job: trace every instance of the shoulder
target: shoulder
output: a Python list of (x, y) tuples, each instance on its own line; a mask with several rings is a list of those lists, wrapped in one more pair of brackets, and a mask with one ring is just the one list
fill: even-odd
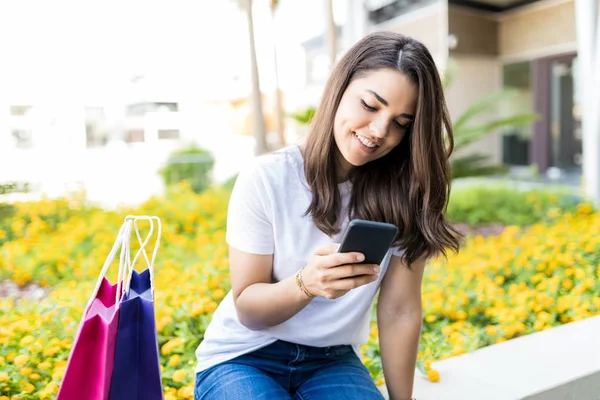
[(303, 176), (302, 157), (298, 146), (289, 146), (271, 153), (255, 157), (244, 165), (238, 176), (238, 181), (242, 182), (246, 182), (250, 181), (265, 188), (273, 185), (280, 186), (295, 180), (294, 178), (299, 177), (301, 172)]

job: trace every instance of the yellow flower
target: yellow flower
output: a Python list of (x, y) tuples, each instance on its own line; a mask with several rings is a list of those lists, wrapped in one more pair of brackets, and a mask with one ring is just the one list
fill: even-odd
[(162, 355), (167, 355), (171, 353), (174, 349), (180, 346), (184, 343), (184, 339), (182, 338), (177, 338), (169, 341), (162, 346), (161, 351)]
[(429, 370), (431, 368), (431, 364), (432, 364), (434, 360), (430, 359), (429, 359), (424, 362), (424, 366), (425, 370)]
[(176, 354), (170, 357), (169, 364), (171, 367), (175, 367), (178, 365), (179, 365), (181, 359), (180, 355)]
[(565, 279), (564, 281), (563, 279), (562, 285), (563, 289), (568, 290), (572, 288), (573, 286), (573, 281), (570, 279)]
[(33, 392), (35, 390), (35, 386), (28, 382), (24, 382), (22, 383), (23, 391), (28, 394)]
[(429, 371), (427, 371), (427, 378), (432, 382), (438, 382), (440, 377), (439, 371), (438, 371), (434, 369), (429, 369)]
[(43, 390), (50, 394), (56, 394), (58, 393), (59, 385), (55, 382), (49, 382)]
[(24, 347), (31, 343), (33, 343), (35, 339), (33, 336), (29, 335), (27, 335), (22, 338), (19, 343), (21, 347)]
[(177, 395), (185, 399), (189, 399), (193, 398), (194, 394), (194, 388), (191, 386), (183, 386), (177, 391)]
[(485, 329), (485, 331), (487, 335), (492, 336), (496, 335), (497, 331), (496, 327), (492, 325), (488, 325)]
[(48, 361), (44, 361), (40, 363), (39, 363), (37, 367), (40, 370), (45, 370), (50, 368), (51, 366), (50, 362)]
[(426, 322), (431, 323), (435, 322), (436, 320), (436, 316), (434, 315), (427, 315), (425, 318)]
[(9, 375), (5, 372), (0, 372), (0, 382), (3, 382), (8, 380), (9, 379)]
[(186, 372), (187, 371), (179, 369), (181, 370), (176, 370), (172, 375), (172, 380), (175, 382), (181, 382), (185, 379), (186, 375)]
[(21, 354), (14, 358), (14, 364), (17, 366), (21, 367), (23, 366), (29, 361), (29, 357), (27, 355)]

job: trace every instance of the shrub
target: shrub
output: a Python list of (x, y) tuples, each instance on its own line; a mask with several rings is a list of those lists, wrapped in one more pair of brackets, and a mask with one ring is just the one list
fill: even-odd
[[(212, 187), (199, 194), (193, 192), (187, 183), (170, 186), (165, 197), (153, 197), (139, 207), (106, 211), (68, 199), (16, 204), (12, 223), (0, 227), (9, 240), (0, 245), (0, 274), (22, 284), (34, 281), (52, 289), (48, 296), (40, 301), (9, 299), (0, 299), (0, 394), (22, 399), (53, 399), (64, 374), (70, 348), (85, 305), (124, 216), (128, 214), (158, 215), (163, 222), (163, 238), (157, 260), (155, 302), (165, 399), (193, 399), (193, 370), (196, 362), (194, 352), (215, 309), (230, 288), (225, 230), (229, 191)], [(459, 255), (433, 261), (426, 271), (423, 286), (424, 326), (419, 352), (419, 366), (433, 381), (440, 377), (431, 362), (533, 332), (600, 314), (600, 213), (594, 213), (588, 204), (579, 204), (574, 211), (555, 215), (554, 219), (524, 229), (509, 227), (497, 238), (468, 237)], [(372, 326), (369, 344), (362, 346), (363, 359), (377, 383), (383, 383), (376, 327)], [(117, 275), (114, 267), (107, 276), (113, 283)], [(136, 269), (145, 268), (142, 260)]]
[(498, 223), (506, 225), (515, 225), (520, 226), (531, 225), (542, 220), (550, 219), (565, 211), (574, 211), (579, 203), (585, 203), (585, 201), (563, 189), (536, 189), (522, 190), (503, 184), (492, 184), (490, 185), (466, 186), (460, 187), (455, 185), (452, 189), (448, 207), (448, 216), (451, 221), (473, 225)]
[(192, 189), (198, 194), (210, 186), (211, 182), (210, 174), (214, 165), (214, 160), (212, 156), (208, 151), (192, 145), (186, 148), (175, 151), (168, 158), (164, 167), (160, 169), (159, 174), (161, 175), (166, 186), (170, 186), (181, 181), (188, 181)]

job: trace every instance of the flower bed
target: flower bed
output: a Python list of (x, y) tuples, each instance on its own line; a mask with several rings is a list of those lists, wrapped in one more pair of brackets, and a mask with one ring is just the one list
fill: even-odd
[[(128, 214), (150, 214), (159, 216), (163, 222), (163, 239), (157, 264), (156, 313), (166, 400), (193, 398), (194, 351), (214, 310), (229, 289), (227, 248), (224, 239), (228, 191), (215, 188), (198, 195), (184, 186), (172, 188), (163, 198), (153, 198), (135, 210), (105, 211), (84, 205), (81, 199), (63, 199), (16, 205), (10, 217), (0, 219), (0, 277), (23, 285), (33, 281), (50, 291), (42, 300), (0, 298), (0, 400), (54, 398), (63, 375), (72, 341), (84, 306), (124, 216)], [(440, 378), (429, 366), (432, 360), (446, 358), (484, 346), (600, 313), (600, 223), (600, 216), (584, 204), (571, 213), (552, 216), (554, 220), (523, 230), (509, 226), (499, 237), (469, 237), (459, 255), (450, 255), (448, 261), (437, 260), (428, 267), (424, 284), (424, 305), (425, 319), (419, 355), (419, 365), (432, 381)], [(383, 383), (377, 344), (377, 330), (374, 326), (369, 344), (363, 346), (364, 360), (377, 382)], [(115, 280), (116, 272), (114, 267), (108, 278)]]

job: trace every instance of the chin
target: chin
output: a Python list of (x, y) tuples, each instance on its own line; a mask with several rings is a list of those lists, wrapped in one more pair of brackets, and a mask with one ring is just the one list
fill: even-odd
[(361, 157), (356, 155), (357, 154), (342, 154), (342, 156), (346, 161), (347, 162), (354, 167), (359, 167), (364, 165), (370, 161), (369, 159), (365, 159), (365, 157)]

